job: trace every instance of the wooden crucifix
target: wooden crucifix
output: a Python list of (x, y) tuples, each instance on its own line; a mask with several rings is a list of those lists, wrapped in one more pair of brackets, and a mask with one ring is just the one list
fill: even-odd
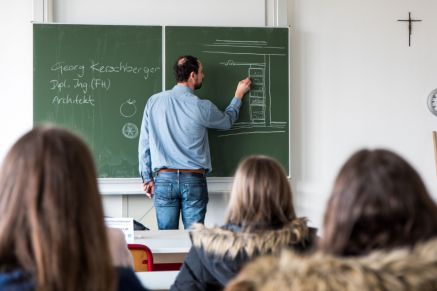
[(409, 12), (409, 18), (407, 19), (402, 19), (398, 20), (400, 19), (397, 20), (400, 21), (408, 22), (409, 34), (409, 47), (411, 46), (411, 42), (412, 26), (412, 22), (418, 22), (423, 20), (419, 20), (413, 19), (411, 17), (411, 12)]

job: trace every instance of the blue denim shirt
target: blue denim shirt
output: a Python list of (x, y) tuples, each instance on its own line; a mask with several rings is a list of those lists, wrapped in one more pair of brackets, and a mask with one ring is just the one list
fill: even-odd
[(238, 117), (241, 100), (234, 97), (223, 113), (211, 101), (199, 99), (190, 88), (182, 85), (175, 85), (172, 90), (165, 91), (154, 95), (148, 100), (144, 110), (139, 141), (139, 171), (144, 183), (152, 180), (152, 173), (162, 168), (185, 169), (204, 169), (208, 172), (212, 170), (207, 128), (224, 129), (230, 129)]

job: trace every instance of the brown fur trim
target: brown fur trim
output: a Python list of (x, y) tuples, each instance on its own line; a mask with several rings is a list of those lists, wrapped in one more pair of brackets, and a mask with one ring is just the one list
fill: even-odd
[(272, 253), (277, 254), (285, 247), (304, 242), (308, 237), (307, 219), (303, 218), (298, 218), (281, 228), (276, 230), (266, 230), (258, 232), (234, 232), (217, 227), (213, 228), (206, 228), (201, 224), (196, 224), (192, 226), (191, 236), (192, 242), (195, 247), (202, 248), (205, 252), (214, 254), (220, 256), (228, 256), (233, 259), (240, 251), (244, 251), (249, 256), (256, 254), (260, 255)]
[(364, 290), (385, 291), (389, 290), (402, 291), (428, 291), (437, 290), (437, 238), (418, 245), (413, 250), (406, 248), (383, 252), (375, 252), (363, 257), (338, 258), (318, 253), (309, 257), (301, 257), (289, 251), (283, 252), (279, 259), (272, 256), (262, 257), (247, 265), (241, 272), (227, 287), (226, 291), (246, 290), (259, 291), (296, 290), (318, 290), (329, 291)]

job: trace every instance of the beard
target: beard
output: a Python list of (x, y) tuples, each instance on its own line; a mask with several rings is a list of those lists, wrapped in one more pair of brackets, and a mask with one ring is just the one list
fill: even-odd
[(199, 82), (201, 83), (196, 83), (194, 87), (195, 90), (197, 90), (201, 88), (202, 87), (202, 83), (204, 82)]

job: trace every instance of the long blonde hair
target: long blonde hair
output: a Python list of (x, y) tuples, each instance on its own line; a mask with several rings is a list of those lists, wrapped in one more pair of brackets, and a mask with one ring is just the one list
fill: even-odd
[(4, 160), (0, 173), (0, 265), (3, 271), (20, 269), (33, 278), (36, 290), (62, 290), (73, 291), (80, 290), (99, 291), (114, 290), (116, 285), (103, 218), (103, 210), (97, 184), (96, 173), (90, 152), (81, 139), (65, 130), (52, 127), (36, 127), (18, 140), (10, 150)]
[(236, 172), (230, 198), (226, 220), (227, 223), (235, 224), (240, 226), (245, 230), (250, 230), (276, 227), (280, 227), (296, 218), (292, 199), (292, 193), (291, 188), (283, 168), (274, 160), (266, 156), (251, 156), (241, 162)]

